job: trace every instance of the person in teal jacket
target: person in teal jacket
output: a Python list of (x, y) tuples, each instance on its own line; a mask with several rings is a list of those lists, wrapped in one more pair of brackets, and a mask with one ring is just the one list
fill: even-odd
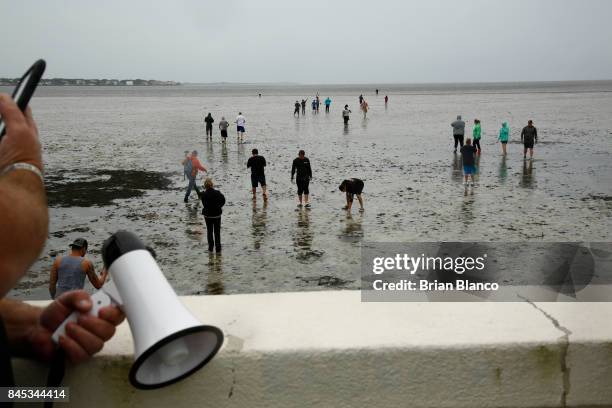
[(325, 112), (328, 113), (329, 113), (330, 106), (332, 101), (331, 100), (328, 96), (324, 102), (325, 106)]
[(508, 142), (510, 133), (510, 130), (508, 126), (507, 122), (503, 122), (501, 130), (500, 128), (499, 136), (498, 140), (502, 143), (502, 148), (503, 156), (506, 156), (506, 146)]
[(478, 119), (474, 119), (473, 138), (473, 147), (477, 149), (476, 153), (479, 155), (481, 154), (481, 148), (480, 144), (481, 134), (481, 129), (480, 120)]

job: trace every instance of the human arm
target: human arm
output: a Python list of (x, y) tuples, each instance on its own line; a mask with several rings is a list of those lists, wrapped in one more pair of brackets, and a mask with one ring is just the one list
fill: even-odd
[(525, 128), (523, 128), (520, 135), (521, 139), (521, 143), (523, 140), (525, 132)]
[(58, 256), (54, 261), (51, 270), (50, 274), (49, 291), (50, 295), (52, 299), (55, 297), (56, 292), (56, 288), (58, 277), (58, 269), (61, 261), (61, 257)]
[(312, 172), (311, 167), (309, 159), (306, 164), (307, 171), (309, 179), (312, 179)]
[(534, 140), (536, 144), (537, 142), (537, 128), (534, 127)]
[(0, 314), (3, 318), (6, 329), (10, 354), (14, 356), (38, 359), (44, 361), (49, 361), (54, 353), (55, 345), (51, 338), (52, 333), (74, 310), (85, 314), (78, 317), (77, 323), (67, 323), (66, 328), (66, 334), (59, 337), (59, 346), (65, 351), (67, 359), (73, 362), (82, 362), (100, 350), (105, 342), (112, 337), (115, 331), (115, 327), (123, 321), (125, 315), (115, 306), (108, 306), (101, 309), (96, 317), (86, 314), (93, 307), (90, 297), (85, 291), (79, 290), (65, 293), (60, 296), (45, 308), (37, 307), (19, 301), (4, 299), (0, 300)]
[(226, 202), (225, 197), (220, 191), (219, 194), (219, 207), (223, 207), (225, 203)]
[(92, 262), (86, 259), (82, 261), (81, 267), (83, 271), (87, 276), (92, 285), (97, 289), (100, 289), (104, 284), (107, 276), (107, 272), (106, 268), (103, 269), (101, 275), (99, 276), (95, 273), (95, 269)]
[(247, 169), (251, 167), (252, 163), (252, 157), (248, 159), (247, 162)]
[[(21, 169), (14, 169), (0, 176), (0, 298), (4, 296), (17, 282), (37, 258), (46, 241), (48, 226), (48, 216), (44, 186), (39, 176), (32, 171)], [(37, 129), (29, 107), (23, 114), (8, 95), (0, 93), (0, 114), (6, 126), (6, 133), (0, 144), (0, 173), (15, 163), (27, 163), (42, 171), (42, 158)]]
[(291, 180), (293, 181), (294, 176), (296, 169), (296, 164), (295, 159), (292, 164), (291, 175)]

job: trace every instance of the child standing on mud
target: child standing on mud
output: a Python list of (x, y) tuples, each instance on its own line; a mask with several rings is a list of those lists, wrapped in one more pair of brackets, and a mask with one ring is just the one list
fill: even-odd
[(473, 144), (474, 148), (476, 148), (478, 156), (479, 155), (481, 154), (480, 138), (481, 140), (481, 127), (480, 120), (478, 119), (474, 119), (473, 138)]
[(509, 140), (510, 129), (509, 128), (507, 122), (503, 122), (502, 127), (500, 130), (498, 139), (501, 143), (502, 147), (502, 155), (506, 157), (506, 147)]
[(472, 141), (469, 137), (465, 142), (465, 144), (460, 150), (462, 157), (464, 172), (464, 176), (465, 186), (468, 187), (468, 177), (471, 177), (472, 187), (474, 187), (475, 160), (476, 148), (472, 145)]

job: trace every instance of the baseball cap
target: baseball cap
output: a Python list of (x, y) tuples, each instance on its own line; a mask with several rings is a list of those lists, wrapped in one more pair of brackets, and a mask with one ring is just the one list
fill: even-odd
[(88, 247), (88, 243), (86, 239), (82, 238), (78, 238), (74, 240), (72, 244), (69, 245), (70, 247), (75, 248), (86, 248)]

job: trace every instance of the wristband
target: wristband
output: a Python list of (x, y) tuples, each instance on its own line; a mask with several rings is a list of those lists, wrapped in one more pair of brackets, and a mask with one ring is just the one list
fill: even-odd
[(37, 175), (40, 179), (44, 185), (44, 179), (41, 171), (35, 166), (29, 163), (18, 162), (10, 165), (6, 167), (0, 172), (0, 176), (3, 176), (15, 170), (27, 170)]

